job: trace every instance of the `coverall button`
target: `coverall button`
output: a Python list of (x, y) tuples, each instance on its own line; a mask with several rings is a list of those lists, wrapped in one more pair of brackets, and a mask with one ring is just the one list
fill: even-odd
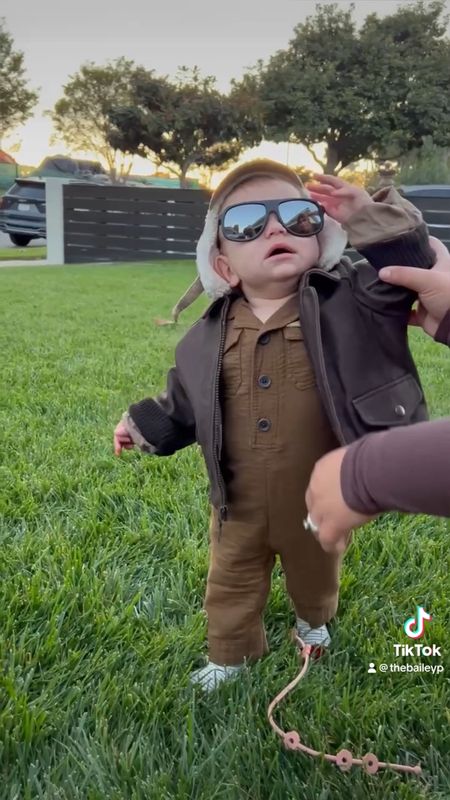
[(258, 342), (260, 343), (258, 344), (264, 345), (268, 343), (270, 339), (270, 334), (269, 332), (265, 332), (260, 336)]
[(269, 431), (271, 427), (271, 422), (269, 419), (265, 418), (260, 418), (257, 423), (257, 426), (260, 431), (265, 432)]
[(396, 415), (400, 417), (404, 417), (406, 413), (405, 407), (403, 405), (399, 404), (397, 406), (396, 404), (394, 411)]
[(269, 388), (272, 382), (271, 378), (269, 376), (265, 375), (261, 375), (258, 379), (258, 383), (261, 388)]

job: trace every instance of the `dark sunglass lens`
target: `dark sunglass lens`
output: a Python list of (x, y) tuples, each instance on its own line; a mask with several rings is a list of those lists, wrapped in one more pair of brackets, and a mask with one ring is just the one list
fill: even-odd
[(266, 211), (264, 205), (257, 203), (249, 203), (235, 206), (226, 211), (223, 220), (223, 233), (226, 238), (233, 241), (244, 241), (256, 238), (261, 232), (264, 226), (266, 215)]
[(320, 231), (322, 224), (322, 217), (317, 206), (313, 203), (306, 200), (293, 200), (280, 203), (279, 210), (280, 216), (284, 225), (292, 234), (300, 236), (309, 236), (314, 235)]

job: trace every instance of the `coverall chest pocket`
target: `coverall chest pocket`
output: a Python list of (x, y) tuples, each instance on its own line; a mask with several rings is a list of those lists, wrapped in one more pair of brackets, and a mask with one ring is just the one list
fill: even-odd
[(224, 351), (221, 375), (221, 388), (224, 397), (232, 397), (236, 395), (240, 388), (242, 383), (242, 358), (240, 338), (242, 333), (242, 329), (232, 329), (227, 335)]
[(285, 326), (283, 329), (286, 378), (300, 390), (307, 389), (316, 385), (315, 375), (305, 346), (301, 329), (299, 324)]

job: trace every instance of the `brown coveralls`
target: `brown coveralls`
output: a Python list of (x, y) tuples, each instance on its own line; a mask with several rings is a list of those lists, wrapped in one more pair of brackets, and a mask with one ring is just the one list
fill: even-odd
[(338, 446), (322, 406), (305, 346), (298, 317), (298, 297), (291, 298), (264, 324), (255, 316), (244, 297), (237, 299), (230, 308), (224, 352), (222, 397), (224, 446), (222, 467), (228, 488), (228, 519), (223, 523), (220, 539), (216, 509), (212, 509), (210, 531), (210, 558), (205, 605), (208, 621), (209, 659), (216, 664), (233, 665), (261, 657), (268, 650), (262, 617), (269, 590), (276, 553), (280, 556), (288, 591), (297, 615), (316, 627), (328, 621), (337, 611), (340, 558), (324, 552), (312, 534), (302, 527), (307, 512), (304, 497), (314, 463), (326, 452)]

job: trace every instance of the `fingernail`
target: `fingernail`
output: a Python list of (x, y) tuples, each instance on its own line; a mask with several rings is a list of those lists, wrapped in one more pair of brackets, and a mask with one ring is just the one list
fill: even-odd
[(391, 275), (391, 270), (388, 268), (382, 268), (379, 273), (380, 277), (385, 278), (389, 278)]

